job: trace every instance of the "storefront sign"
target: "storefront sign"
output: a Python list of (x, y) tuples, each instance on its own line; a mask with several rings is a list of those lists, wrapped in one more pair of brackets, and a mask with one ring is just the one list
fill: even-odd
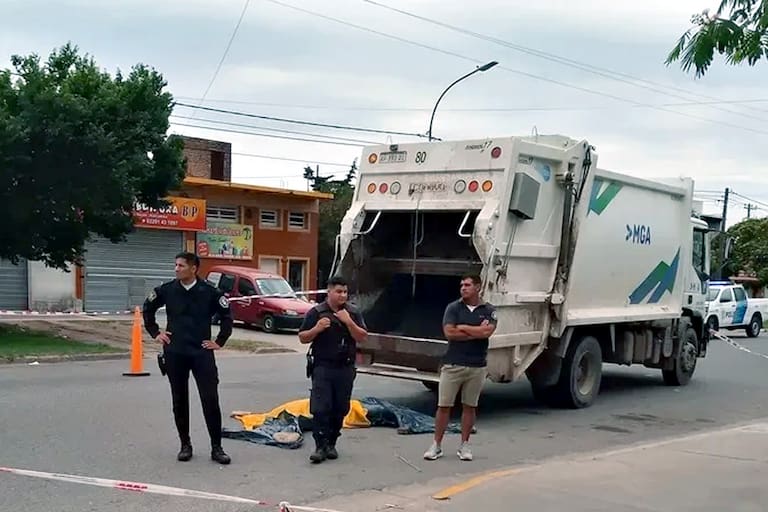
[(197, 233), (197, 252), (200, 257), (239, 260), (252, 260), (253, 250), (253, 227), (246, 225), (218, 222), (209, 222), (206, 230)]
[(144, 228), (187, 231), (201, 231), (206, 229), (206, 201), (201, 199), (194, 199), (178, 197), (167, 197), (166, 200), (171, 203), (165, 208), (151, 208), (140, 203), (134, 204), (134, 226)]

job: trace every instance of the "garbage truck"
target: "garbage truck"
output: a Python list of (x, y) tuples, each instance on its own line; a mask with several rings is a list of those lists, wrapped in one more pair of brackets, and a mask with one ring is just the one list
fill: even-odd
[(531, 136), (381, 145), (364, 148), (354, 198), (341, 223), (331, 275), (342, 275), (349, 281), (350, 300), (360, 307), (370, 332), (366, 341), (358, 345), (357, 364), (360, 373), (420, 382), (434, 391), (447, 345), (441, 324), (446, 304), (458, 298), (460, 278), (467, 274), (481, 276), (483, 300), (496, 306), (498, 325), (489, 342), (487, 376), (493, 383), (514, 382), (526, 376), (537, 399), (551, 406), (578, 408), (590, 406), (599, 392), (603, 363), (659, 368), (666, 385), (685, 386), (694, 374), (698, 358), (705, 357), (710, 334), (704, 323), (709, 265), (709, 227), (693, 213), (693, 180), (684, 177), (650, 180), (597, 168), (597, 151), (589, 142), (558, 135)]

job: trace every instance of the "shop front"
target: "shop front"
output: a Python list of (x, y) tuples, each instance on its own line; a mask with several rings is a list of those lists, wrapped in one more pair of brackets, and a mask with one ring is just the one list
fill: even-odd
[(169, 197), (170, 206), (160, 210), (137, 204), (134, 211), (135, 231), (126, 236), (126, 241), (115, 244), (104, 238), (97, 238), (86, 245), (85, 263), (83, 271), (83, 309), (89, 312), (110, 312), (125, 311), (141, 305), (151, 290), (164, 282), (174, 278), (174, 261), (177, 254), (186, 249), (183, 233), (206, 230), (206, 200), (177, 197)]

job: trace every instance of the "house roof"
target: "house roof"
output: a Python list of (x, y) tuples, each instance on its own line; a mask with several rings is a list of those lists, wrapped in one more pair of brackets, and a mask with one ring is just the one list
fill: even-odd
[(232, 190), (246, 192), (252, 192), (309, 199), (326, 200), (333, 199), (333, 194), (310, 191), (301, 191), (264, 186), (234, 183), (228, 181), (214, 180), (205, 178), (193, 177), (186, 177), (182, 183), (186, 186), (205, 188), (213, 188), (219, 190)]

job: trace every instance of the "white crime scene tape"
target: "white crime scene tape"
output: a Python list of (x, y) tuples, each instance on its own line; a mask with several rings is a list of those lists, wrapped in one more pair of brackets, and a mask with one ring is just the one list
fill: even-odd
[(717, 331), (710, 330), (711, 335), (733, 347), (741, 351), (763, 358), (768, 360), (768, 355), (758, 352), (753, 351), (746, 347), (736, 342), (727, 336)]
[(285, 501), (279, 503), (279, 508), (280, 512), (339, 512), (341, 511), (322, 508), (299, 506), (295, 506)]
[(83, 476), (35, 471), (12, 468), (0, 467), (0, 474), (4, 473), (51, 480), (102, 487), (133, 492), (157, 494), (201, 499), (264, 506), (271, 505), (264, 501), (193, 490), (145, 483), (123, 481)]

